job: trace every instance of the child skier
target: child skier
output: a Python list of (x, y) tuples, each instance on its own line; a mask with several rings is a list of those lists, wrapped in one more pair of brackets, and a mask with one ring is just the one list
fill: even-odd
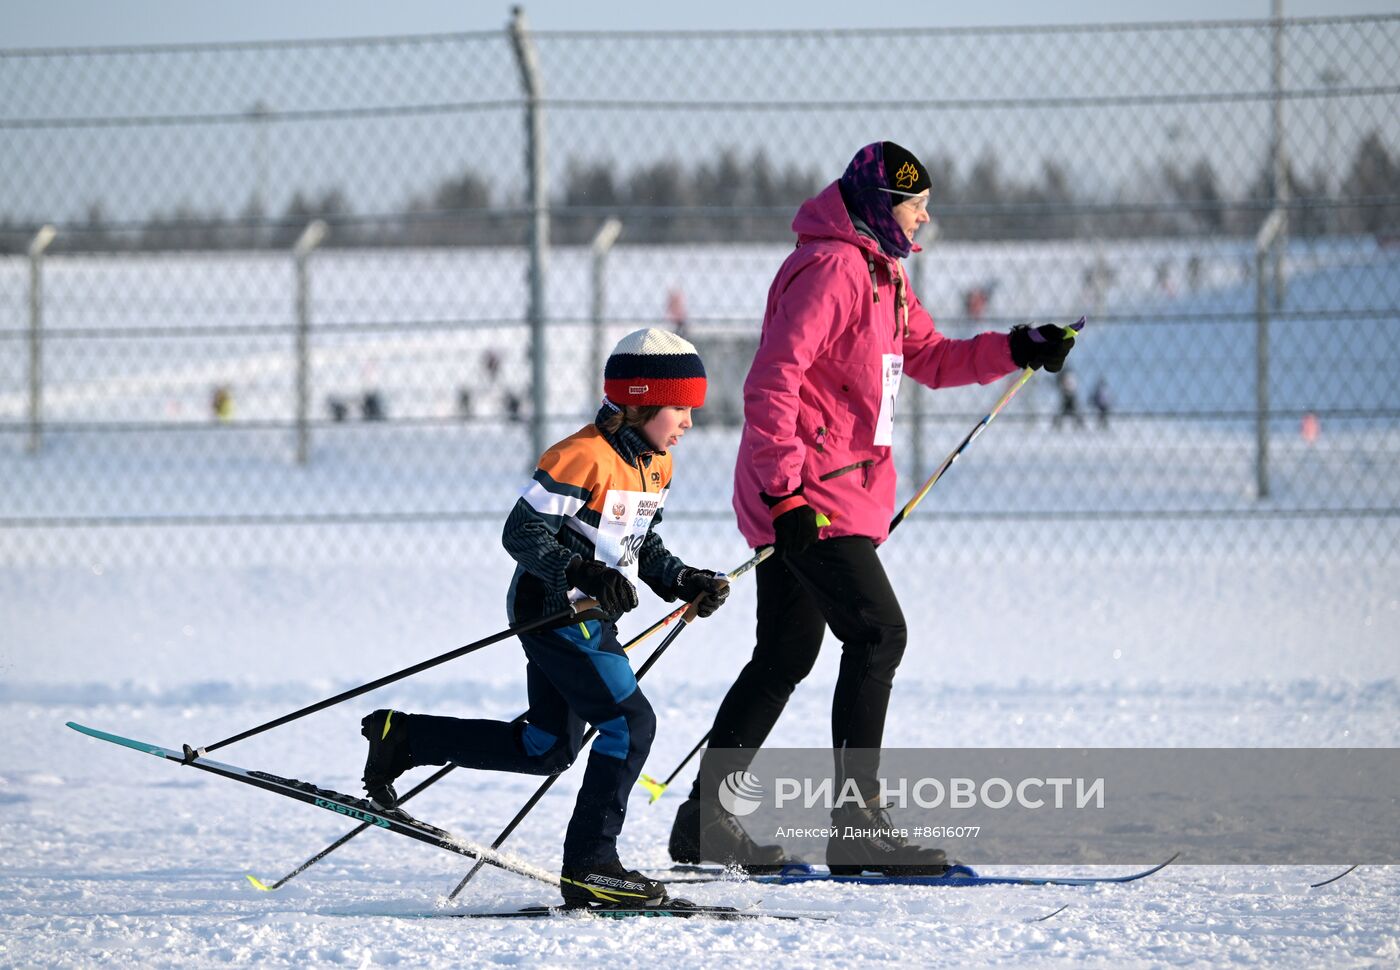
[(707, 376), (693, 345), (662, 329), (643, 329), (626, 336), (605, 364), (603, 405), (594, 422), (547, 449), (507, 520), (501, 540), (517, 564), (507, 595), (507, 613), (513, 625), (563, 610), (568, 603), (592, 597), (599, 609), (582, 615), (600, 617), (520, 636), (525, 651), (529, 710), (516, 721), (475, 720), (378, 710), (363, 719), (361, 731), (370, 743), (363, 782), (371, 800), (385, 810), (396, 808), (395, 779), (410, 767), (441, 764), (546, 775), (566, 770), (579, 753), (585, 722), (598, 728), (564, 843), (561, 881), (566, 903), (654, 905), (667, 900), (663, 884), (620, 864), (616, 847), (628, 797), (650, 748), (656, 721), (618, 639), (616, 619), (639, 604), (634, 583), (639, 578), (665, 600), (699, 601), (698, 616), (709, 617), (728, 597), (728, 583), (712, 571), (689, 567), (668, 552), (655, 531), (672, 477), (671, 449), (691, 426), (691, 409), (704, 405)]

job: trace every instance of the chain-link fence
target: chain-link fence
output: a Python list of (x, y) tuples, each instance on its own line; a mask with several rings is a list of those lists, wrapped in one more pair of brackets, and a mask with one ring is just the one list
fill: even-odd
[[(700, 346), (711, 374), (711, 402), (683, 446), (666, 528), (685, 532), (694, 558), (738, 561), (728, 501), (743, 377), (754, 348), (768, 285), (790, 246), (795, 206), (836, 177), (860, 145), (884, 138), (907, 144), (933, 171), (935, 229), (908, 263), (915, 287), (945, 332), (959, 337), (1028, 320), (1091, 320), (1066, 376), (1039, 375), (911, 519), (910, 561), (951, 566), (1050, 549), (1094, 563), (1165, 549), (1192, 560), (1332, 553), (1341, 561), (1394, 562), (1400, 536), (1400, 16), (1306, 20), (999, 29), (661, 33), (491, 33), (340, 41), (3, 52), (0, 56), (0, 556), (12, 563), (445, 556), (500, 565), (496, 533), (537, 451), (591, 416), (601, 390), (599, 355), (636, 326), (677, 327)], [(906, 496), (1000, 394), (1000, 386), (930, 391), (905, 385), (896, 448)]]

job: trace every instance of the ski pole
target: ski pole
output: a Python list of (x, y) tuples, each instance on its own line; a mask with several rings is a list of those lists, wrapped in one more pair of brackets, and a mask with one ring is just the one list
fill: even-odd
[(706, 733), (696, 744), (671, 773), (662, 781), (658, 781), (648, 774), (644, 773), (639, 777), (638, 784), (652, 794), (648, 804), (656, 802), (679, 773), (708, 741), (713, 731)]
[[(889, 527), (890, 533), (913, 511), (947, 470), (970, 444), (995, 418), (1036, 371), (1027, 366), (1000, 398), (990, 412), (984, 416), (948, 455), (912, 498), (894, 516)], [(648, 804), (655, 803), (674, 779), (695, 756), (710, 738), (708, 732), (681, 761), (664, 782), (659, 783), (649, 776), (643, 774), (638, 783), (653, 794)], [(1082, 317), (1068, 328), (1076, 334), (1085, 326), (1086, 318)]]
[[(268, 885), (252, 874), (245, 874), (245, 878), (258, 890), (269, 892), (274, 891), (345, 844), (360, 833), (377, 824), (373, 822), (364, 822), (309, 858), (286, 875)], [(399, 802), (404, 802), (442, 778), (456, 766), (449, 764), (441, 768), (428, 778), (400, 797)]]
[[(695, 617), (699, 600), (698, 596), (695, 601), (689, 603), (674, 629), (666, 636), (636, 673), (636, 680), (640, 681), (655, 664), (684, 629)], [(497, 851), (549, 789), (561, 777), (562, 773), (547, 778), (492, 843), (491, 852)], [(752, 569), (773, 553), (773, 547), (767, 546), (756, 551), (752, 557), (726, 577), (731, 580), (738, 578)], [(480, 859), (448, 895), (447, 901), (454, 900), (484, 865)], [(581, 742), (580, 749), (586, 746), (597, 733), (597, 726), (592, 726)]]
[(333, 696), (220, 741), (200, 748), (184, 745), (185, 758), (192, 760), (220, 748), (313, 713), (472, 652), (509, 637), (565, 622), (596, 607), (596, 602), (584, 599), (572, 607), (541, 618), (518, 624), (469, 644)]
[[(274, 891), (372, 826), (373, 823), (365, 822), (350, 831), (271, 884), (265, 883), (252, 874), (245, 874), (250, 883), (256, 888), (263, 891)], [(658, 631), (681, 617), (689, 607), (689, 603), (684, 603), (637, 635), (622, 648), (628, 652)], [(456, 764), (447, 764), (398, 799), (400, 805), (435, 783), (456, 768)]]
[[(991, 411), (983, 417), (949, 454), (919, 490), (894, 517), (890, 526), (891, 532), (919, 504), (944, 473), (995, 418), (1036, 371), (1030, 367), (1026, 367), (1017, 379), (1001, 397)], [(1067, 329), (1076, 334), (1080, 332), (1085, 324), (1086, 317), (1082, 317)]]

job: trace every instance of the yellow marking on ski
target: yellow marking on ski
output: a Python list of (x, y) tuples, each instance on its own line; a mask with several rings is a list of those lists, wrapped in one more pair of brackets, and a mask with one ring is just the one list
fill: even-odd
[(252, 874), (247, 874), (246, 877), (251, 884), (257, 889), (261, 891), (268, 892), (273, 891), (272, 887), (268, 886)]
[(380, 740), (386, 739), (389, 732), (393, 711), (391, 710), (387, 712), (384, 724), (383, 732)]

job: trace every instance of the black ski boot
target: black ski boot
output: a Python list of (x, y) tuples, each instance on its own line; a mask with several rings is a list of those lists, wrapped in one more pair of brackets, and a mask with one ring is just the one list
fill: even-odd
[(381, 810), (393, 811), (398, 809), (398, 796), (391, 783), (413, 765), (408, 739), (407, 715), (395, 711), (380, 709), (363, 718), (361, 733), (370, 743), (363, 778), (364, 786), (370, 802)]
[(669, 901), (665, 885), (637, 871), (626, 869), (617, 859), (607, 862), (584, 866), (564, 866), (561, 872), (561, 889), (566, 906), (622, 907), (630, 908), (662, 905)]
[[(950, 864), (944, 850), (912, 844), (897, 834), (886, 808), (882, 806), (841, 806), (833, 811), (832, 821), (835, 834), (829, 839), (827, 853), (828, 866), (833, 875), (858, 875), (863, 872), (875, 872), (893, 876), (903, 875), (940, 876), (947, 872)], [(850, 838), (842, 837), (847, 826), (855, 831)]]
[(738, 868), (753, 874), (773, 872), (790, 863), (782, 847), (776, 844), (762, 845), (755, 843), (735, 817), (717, 804), (705, 807), (700, 799), (691, 796), (678, 809), (669, 842), (669, 852), (674, 862), (694, 865), (707, 861)]

